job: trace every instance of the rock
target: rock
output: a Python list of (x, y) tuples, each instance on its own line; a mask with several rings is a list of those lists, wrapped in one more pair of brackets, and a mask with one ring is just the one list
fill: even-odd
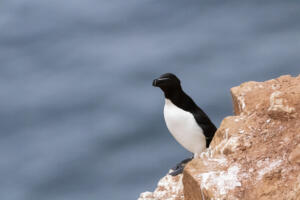
[(291, 163), (295, 163), (300, 164), (300, 144), (298, 144), (295, 149), (293, 149), (289, 156), (289, 158), (288, 158)]
[[(201, 155), (201, 158), (195, 159), (185, 167), (183, 180), (185, 199), (190, 200), (199, 200), (200, 194), (205, 199), (243, 199), (247, 200), (256, 199), (300, 199), (300, 134), (300, 121), (299, 117), (300, 109), (300, 76), (293, 78), (289, 76), (283, 76), (276, 79), (263, 82), (248, 82), (231, 89), (234, 104), (235, 116), (226, 117), (217, 131), (209, 149)], [(198, 186), (197, 190), (191, 189)]]
[(140, 200), (184, 200), (183, 191), (182, 177), (183, 175), (182, 174), (174, 177), (173, 176), (167, 175), (161, 179), (158, 183), (156, 190), (153, 192), (147, 192), (141, 193), (139, 198), (137, 199)]
[[(233, 200), (237, 199), (250, 200), (254, 199), (265, 200), (269, 199), (288, 200), (300, 200), (300, 104), (300, 77), (283, 76), (264, 82), (247, 82), (231, 89), (234, 110), (236, 115), (227, 117), (222, 122), (214, 137), (209, 149), (202, 153), (199, 158), (194, 159), (185, 167), (183, 175), (177, 179), (167, 176), (161, 180), (157, 189), (152, 193), (147, 193), (150, 197), (147, 199), (174, 199), (197, 200), (220, 199)], [(161, 181), (165, 186), (160, 186)]]

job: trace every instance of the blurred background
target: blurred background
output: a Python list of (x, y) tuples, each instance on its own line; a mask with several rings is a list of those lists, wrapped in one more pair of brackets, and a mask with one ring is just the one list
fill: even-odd
[(191, 154), (177, 144), (166, 128), (163, 117), (164, 98), (160, 90), (152, 87), (152, 80), (164, 72), (173, 72), (181, 78), (184, 89), (208, 114), (217, 127), (225, 116), (232, 115), (230, 88), (249, 80), (262, 81), (286, 74), (297, 76), (300, 72), (300, 2), (292, 0), (254, 0), (240, 1), (192, 0), (188, 1), (172, 0), (84, 0), (63, 1), (59, 0), (44, 1), (36, 0), (0, 0), (0, 178), (0, 200), (128, 200), (137, 199), (140, 192), (154, 189), (159, 179), (167, 173), (169, 168)]

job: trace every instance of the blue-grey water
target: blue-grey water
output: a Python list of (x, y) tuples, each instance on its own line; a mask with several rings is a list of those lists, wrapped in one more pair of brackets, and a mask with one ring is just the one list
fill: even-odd
[(193, 0), (189, 1), (171, 0), (99, 0), (72, 1), (54, 0), (49, 1), (33, 0), (0, 0), (0, 178), (0, 200), (136, 200), (140, 192), (154, 189), (157, 182), (175, 163), (190, 155), (169, 134), (163, 120), (162, 112), (164, 101), (161, 91), (151, 86), (153, 79), (165, 72), (173, 72), (181, 78), (183, 87), (208, 114), (218, 126), (224, 116), (232, 115), (230, 88), (248, 80), (262, 81), (286, 74), (296, 75), (300, 73), (300, 2), (292, 0), (253, 0), (239, 1)]

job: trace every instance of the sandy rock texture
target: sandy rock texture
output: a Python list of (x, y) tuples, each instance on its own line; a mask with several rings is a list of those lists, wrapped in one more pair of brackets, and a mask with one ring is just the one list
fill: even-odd
[[(238, 199), (249, 200), (257, 199), (262, 200), (276, 199), (277, 200), (300, 200), (300, 77), (283, 76), (264, 82), (247, 82), (231, 89), (235, 116), (226, 117), (222, 122), (214, 137), (209, 149), (202, 153), (199, 158), (193, 159), (185, 168), (183, 175), (176, 179), (168, 176), (164, 177), (166, 187), (158, 186), (154, 193), (147, 193), (154, 198), (145, 198), (141, 195), (140, 200), (147, 199), (166, 199), (173, 200), (177, 199), (194, 200), (234, 200)], [(165, 196), (162, 198), (158, 194), (163, 192)], [(176, 189), (172, 188), (174, 185)]]
[(183, 185), (182, 181), (183, 175), (181, 174), (175, 177), (174, 177), (170, 175), (167, 175), (161, 179), (158, 183), (156, 190), (153, 192), (147, 192), (141, 193), (139, 199), (137, 200), (184, 200), (183, 191)]
[(270, 199), (285, 200), (300, 199), (300, 114), (300, 76), (293, 78), (290, 76), (282, 76), (282, 77), (264, 82), (248, 82), (231, 89), (234, 107), (235, 116), (231, 116), (224, 119), (213, 140), (210, 148), (201, 155), (202, 159), (196, 159), (186, 166), (183, 179), (185, 199), (191, 200), (208, 199)]

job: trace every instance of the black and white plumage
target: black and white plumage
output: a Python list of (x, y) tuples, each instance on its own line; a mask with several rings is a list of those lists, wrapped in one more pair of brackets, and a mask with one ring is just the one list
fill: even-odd
[(195, 103), (182, 89), (180, 81), (175, 75), (170, 73), (162, 74), (158, 79), (153, 80), (153, 86), (161, 88), (164, 93), (165, 98), (164, 115), (165, 121), (168, 129), (174, 137), (182, 146), (195, 155), (199, 154), (208, 147), (216, 131), (216, 127), (215, 126), (201, 108), (198, 107)]

